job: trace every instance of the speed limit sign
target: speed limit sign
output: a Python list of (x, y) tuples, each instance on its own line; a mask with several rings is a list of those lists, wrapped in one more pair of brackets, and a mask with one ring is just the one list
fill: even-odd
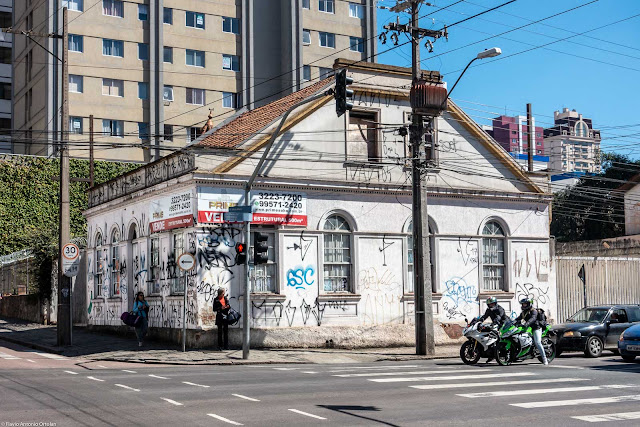
[(63, 272), (65, 276), (69, 277), (73, 277), (77, 275), (79, 271), (79, 259), (80, 251), (78, 246), (72, 243), (68, 243), (62, 247), (62, 262)]

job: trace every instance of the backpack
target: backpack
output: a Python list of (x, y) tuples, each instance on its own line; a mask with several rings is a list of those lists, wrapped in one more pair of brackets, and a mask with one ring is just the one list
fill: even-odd
[(537, 315), (537, 321), (540, 327), (544, 329), (547, 325), (547, 318), (544, 310), (542, 309), (537, 309), (538, 314)]

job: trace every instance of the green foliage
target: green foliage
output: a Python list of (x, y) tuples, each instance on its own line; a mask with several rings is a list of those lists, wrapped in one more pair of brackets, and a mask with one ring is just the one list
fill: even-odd
[(628, 156), (614, 153), (605, 153), (602, 157), (602, 171), (599, 175), (584, 177), (575, 185), (555, 194), (552, 209), (551, 234), (555, 236), (558, 241), (577, 241), (610, 238), (624, 235), (624, 199), (622, 193), (614, 191), (632, 177), (640, 172), (640, 160), (632, 161)]

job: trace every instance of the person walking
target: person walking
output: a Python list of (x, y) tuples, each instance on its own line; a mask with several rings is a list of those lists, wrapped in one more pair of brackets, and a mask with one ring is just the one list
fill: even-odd
[(133, 313), (141, 317), (141, 322), (135, 329), (139, 347), (142, 347), (144, 336), (145, 338), (148, 328), (148, 316), (149, 306), (148, 302), (144, 298), (144, 292), (137, 292), (136, 299), (133, 306)]
[(225, 295), (225, 290), (222, 288), (218, 288), (217, 295), (213, 303), (213, 311), (216, 312), (216, 319), (215, 323), (218, 330), (218, 349), (219, 351), (223, 349), (228, 350), (228, 325), (227, 318), (230, 308), (228, 299)]
[(533, 307), (533, 300), (526, 298), (520, 300), (522, 312), (514, 321), (514, 323), (520, 323), (526, 329), (531, 326), (534, 343), (538, 350), (542, 359), (543, 365), (548, 365), (548, 361), (546, 355), (546, 353), (541, 341), (542, 339), (542, 327), (539, 320), (539, 311)]

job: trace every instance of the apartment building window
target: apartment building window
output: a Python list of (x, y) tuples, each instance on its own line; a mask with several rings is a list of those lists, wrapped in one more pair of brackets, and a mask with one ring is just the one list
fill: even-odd
[(102, 93), (104, 95), (109, 96), (124, 97), (124, 82), (121, 80), (103, 78)]
[(74, 75), (70, 74), (69, 77), (69, 92), (82, 93), (83, 93), (83, 76), (79, 75)]
[(186, 21), (185, 25), (188, 27), (203, 29), (205, 28), (205, 14), (201, 13), (186, 11)]
[(325, 12), (328, 13), (334, 13), (334, 0), (319, 0), (319, 11)]
[(0, 47), (0, 63), (5, 64), (11, 64), (12, 62), (12, 51), (10, 47)]
[(149, 97), (149, 88), (148, 83), (144, 82), (138, 82), (138, 98), (143, 100), (147, 100)]
[(173, 48), (171, 47), (163, 47), (163, 62), (166, 63), (173, 63)]
[(141, 140), (149, 140), (150, 135), (149, 134), (149, 124), (147, 123), (139, 122), (138, 125), (138, 135)]
[(350, 37), (350, 50), (353, 51), (357, 52), (364, 53), (364, 43), (362, 38), (356, 37)]
[(224, 54), (223, 57), (223, 69), (238, 72), (240, 71), (239, 64), (239, 57), (235, 55), (230, 55)]
[(83, 121), (82, 117), (70, 117), (69, 120), (69, 130), (71, 134), (82, 134), (83, 132)]
[(174, 126), (165, 124), (164, 127), (163, 131), (164, 133), (164, 140), (169, 141), (173, 141), (173, 127)]
[(108, 136), (116, 137), (120, 137), (120, 138), (124, 137), (123, 126), (123, 121), (107, 119), (103, 119), (103, 135)]
[(111, 245), (111, 296), (115, 296), (120, 294), (120, 270), (119, 247), (118, 245), (119, 241), (119, 234), (117, 230), (114, 230), (112, 234)]
[(139, 4), (138, 7), (138, 19), (142, 21), (147, 21), (149, 12), (148, 9), (148, 5), (144, 4)]
[(197, 127), (189, 127), (187, 131), (187, 142), (192, 142), (196, 140), (200, 135), (201, 137), (202, 132), (201, 128)]
[[(75, 11), (82, 12), (83, 10), (83, 0), (63, 0), (62, 3), (62, 7), (66, 7), (71, 11)], [(6, 26), (11, 26), (11, 24), (10, 24)], [(3, 26), (4, 28), (4, 23)]]
[(335, 48), (335, 35), (332, 33), (324, 32), (320, 32), (319, 35), (319, 43), (321, 47), (334, 48)]
[(253, 265), (253, 248), (255, 240), (255, 233), (251, 233), (250, 240), (250, 247), (248, 251), (249, 255), (249, 262), (252, 266), (251, 268), (254, 276), (254, 286), (251, 292), (258, 293), (276, 293), (276, 280), (277, 282), (275, 255), (274, 246), (275, 248), (275, 233), (259, 231), (267, 236), (267, 263), (254, 266)]
[(360, 4), (350, 3), (349, 4), (349, 16), (354, 18), (363, 19), (364, 19), (364, 6)]
[(163, 23), (165, 24), (172, 25), (173, 23), (173, 9), (171, 8), (163, 8)]
[(311, 67), (308, 65), (304, 65), (303, 68), (303, 81), (310, 81), (311, 79)]
[(11, 83), (1, 82), (0, 85), (0, 99), (7, 100), (11, 100), (11, 87), (12, 89)]
[(138, 59), (143, 60), (149, 60), (149, 45), (145, 43), (138, 43)]
[(302, 0), (302, 8), (305, 9), (310, 9), (310, 0)]
[(203, 89), (190, 88), (186, 88), (186, 103), (196, 105), (205, 105), (205, 90)]
[(239, 28), (240, 22), (238, 18), (224, 17), (223, 18), (223, 32), (237, 34), (241, 33)]
[(103, 0), (103, 15), (118, 17), (123, 18), (124, 16), (124, 12), (123, 1), (119, 0)]
[[(81, 35), (69, 34), (68, 37), (68, 47), (69, 51), (82, 53), (83, 51), (83, 36)], [(10, 47), (9, 49), (8, 48), (9, 52), (11, 51)], [(7, 48), (2, 48), (5, 49)]]
[(186, 65), (200, 67), (205, 67), (205, 51), (201, 51), (186, 49)]
[(106, 56), (123, 57), (124, 53), (124, 42), (120, 40), (103, 39), (103, 55)]
[(174, 99), (174, 95), (173, 86), (167, 86), (165, 85), (163, 89), (163, 100), (166, 101), (173, 101)]
[(311, 41), (310, 32), (311, 31), (307, 29), (303, 29), (303, 44), (306, 45), (310, 45)]
[(158, 294), (160, 291), (160, 283), (159, 283), (161, 267), (160, 264), (160, 255), (159, 238), (152, 238), (151, 241), (150, 271), (150, 289), (147, 290), (151, 294)]
[(102, 234), (98, 233), (96, 237), (96, 241), (95, 245), (96, 249), (95, 260), (94, 287), (94, 291), (95, 297), (102, 296), (103, 274), (103, 250), (102, 246), (104, 245)]
[(510, 141), (514, 144), (518, 143), (517, 142), (517, 139), (515, 138), (514, 138)]
[(501, 226), (496, 221), (490, 221), (484, 227), (482, 233), (483, 237), (482, 241), (483, 247), (483, 276), (482, 291), (489, 291), (504, 290), (504, 276), (505, 264), (504, 251), (505, 235)]
[(330, 68), (323, 67), (319, 67), (319, 76), (320, 80), (324, 79), (330, 76), (332, 72), (332, 69)]
[(379, 162), (381, 158), (378, 141), (379, 124), (376, 112), (364, 111), (354, 111), (349, 112), (349, 121), (347, 137), (347, 155), (349, 160), (364, 162)]
[(324, 292), (350, 292), (351, 284), (351, 228), (345, 218), (339, 215), (332, 215), (327, 218), (323, 228), (325, 232), (324, 237)]
[(223, 108), (231, 108), (236, 109), (238, 104), (237, 100), (238, 98), (236, 93), (227, 92), (223, 92), (223, 98), (222, 100)]

